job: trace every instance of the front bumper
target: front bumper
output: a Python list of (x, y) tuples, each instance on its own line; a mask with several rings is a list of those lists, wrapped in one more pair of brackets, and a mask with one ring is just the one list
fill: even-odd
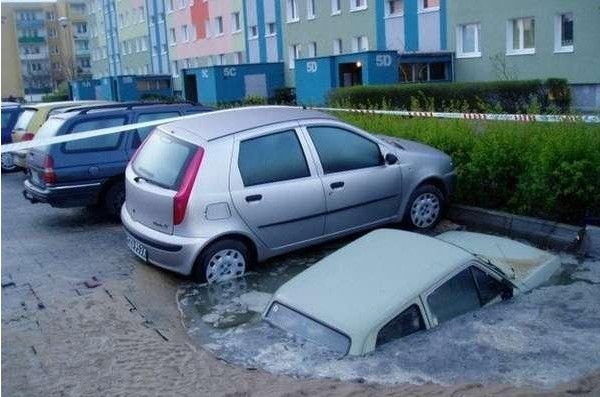
[(73, 185), (68, 185), (39, 187), (33, 184), (29, 180), (25, 180), (24, 185), (23, 196), (33, 204), (38, 203), (46, 203), (54, 207), (62, 208), (71, 207), (78, 207), (96, 204), (98, 200), (98, 195), (101, 189), (101, 182)]
[(184, 237), (166, 234), (155, 230), (141, 224), (132, 219), (126, 207), (126, 202), (121, 209), (121, 220), (126, 234), (144, 247), (147, 252), (147, 262), (162, 268), (170, 270), (180, 274), (189, 275), (192, 271), (194, 263), (199, 253), (209, 242), (209, 238), (191, 237)]
[(443, 178), (444, 184), (446, 188), (446, 201), (451, 201), (453, 198), (455, 194), (457, 182), (457, 175), (456, 170), (452, 170), (452, 171), (444, 175)]

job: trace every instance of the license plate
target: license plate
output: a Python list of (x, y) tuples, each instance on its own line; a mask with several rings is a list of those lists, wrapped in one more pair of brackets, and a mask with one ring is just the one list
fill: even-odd
[(130, 236), (128, 234), (126, 238), (127, 244), (127, 245), (132, 252), (142, 259), (142, 260), (147, 261), (147, 249), (139, 242)]

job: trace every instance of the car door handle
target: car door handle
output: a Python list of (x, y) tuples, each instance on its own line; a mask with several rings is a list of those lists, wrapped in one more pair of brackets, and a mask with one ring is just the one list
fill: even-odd
[(246, 196), (245, 199), (247, 202), (256, 202), (261, 200), (262, 199), (262, 195), (258, 194), (256, 195), (254, 195)]
[(330, 187), (333, 189), (339, 189), (343, 187), (344, 187), (344, 182), (340, 182), (342, 181), (338, 182), (334, 182), (330, 184)]

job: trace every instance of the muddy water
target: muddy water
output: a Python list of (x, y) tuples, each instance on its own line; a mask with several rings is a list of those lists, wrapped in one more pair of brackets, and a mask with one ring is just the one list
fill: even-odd
[(309, 251), (303, 255), (293, 255), (272, 261), (246, 277), (219, 286), (187, 285), (179, 292), (179, 303), (185, 324), (192, 339), (225, 361), (249, 368), (262, 368), (268, 371), (302, 377), (326, 377), (382, 383), (423, 383), (428, 381), (444, 384), (464, 382), (499, 383), (548, 387), (580, 377), (600, 368), (600, 262), (580, 261), (562, 254), (563, 268), (542, 287), (513, 299), (452, 320), (435, 329), (415, 334), (380, 347), (370, 355), (339, 359), (315, 345), (293, 337), (260, 321), (261, 314), (270, 296), (280, 285), (344, 243), (340, 243)]

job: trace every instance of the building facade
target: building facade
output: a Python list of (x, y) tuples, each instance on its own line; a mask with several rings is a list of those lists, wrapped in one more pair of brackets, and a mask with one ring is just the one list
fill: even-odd
[(575, 107), (584, 110), (600, 109), (600, 3), (596, 0), (565, 1), (561, 0), (545, 0), (542, 7), (539, 1), (527, 0), (505, 0), (501, 2), (474, 0), (449, 1), (448, 15), (449, 48), (456, 53), (455, 76), (456, 81), (477, 81), (542, 79), (554, 77), (567, 79), (572, 86)]

